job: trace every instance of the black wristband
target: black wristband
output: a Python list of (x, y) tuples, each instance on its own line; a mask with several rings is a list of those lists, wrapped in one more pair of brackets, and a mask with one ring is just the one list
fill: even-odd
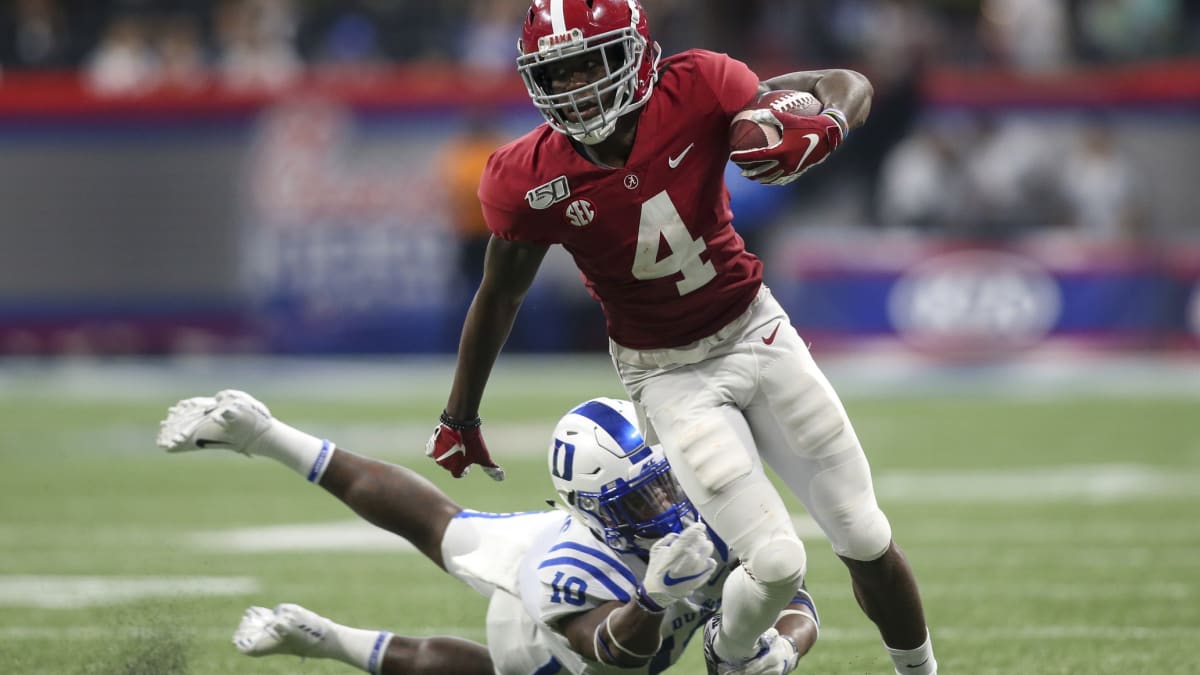
[(473, 419), (465, 422), (453, 419), (444, 409), (440, 416), (440, 423), (453, 430), (458, 431), (463, 431), (480, 428), (481, 424), (481, 418), (477, 416)]

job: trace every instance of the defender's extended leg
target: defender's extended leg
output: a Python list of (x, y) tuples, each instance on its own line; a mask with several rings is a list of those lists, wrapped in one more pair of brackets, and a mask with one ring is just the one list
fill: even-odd
[(354, 628), (338, 624), (299, 605), (282, 603), (273, 610), (261, 607), (252, 607), (247, 610), (233, 637), (233, 642), (239, 651), (250, 656), (286, 654), (309, 658), (323, 658), (336, 660), (377, 675), (441, 675), (447, 673), (461, 673), (465, 675), (491, 675), (495, 672), (485, 646), (467, 640), (450, 637), (416, 638), (394, 635), (390, 632)]

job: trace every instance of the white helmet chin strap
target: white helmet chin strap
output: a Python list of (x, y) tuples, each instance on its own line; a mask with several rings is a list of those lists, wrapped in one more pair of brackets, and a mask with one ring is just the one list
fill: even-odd
[(571, 137), (582, 144), (590, 146), (599, 144), (612, 135), (616, 125), (615, 121), (599, 129), (580, 135), (572, 135)]
[(617, 122), (620, 118), (617, 116), (612, 116), (612, 118), (599, 127), (591, 130), (576, 133), (570, 130), (567, 133), (575, 140), (586, 145), (595, 145), (601, 143), (612, 135), (615, 130)]

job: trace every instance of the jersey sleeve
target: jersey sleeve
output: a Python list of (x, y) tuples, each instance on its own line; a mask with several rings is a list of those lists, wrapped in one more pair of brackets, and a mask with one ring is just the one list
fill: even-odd
[(746, 64), (727, 55), (703, 50), (696, 50), (696, 62), (697, 72), (710, 89), (719, 108), (727, 117), (731, 118), (755, 97), (759, 84), (759, 78)]
[(638, 581), (633, 572), (607, 548), (599, 544), (576, 538), (563, 537), (549, 548), (537, 563), (536, 574), (538, 582), (536, 615), (544, 624), (553, 625), (566, 616), (586, 611), (612, 601), (628, 602), (636, 592)]
[(519, 169), (528, 163), (523, 153), (524, 148), (515, 148), (510, 145), (501, 148), (490, 156), (481, 175), (477, 194), (488, 230), (494, 235), (502, 239), (548, 245), (559, 243), (559, 239), (551, 234), (554, 230), (547, 226), (543, 211), (535, 211), (527, 203), (529, 187), (519, 181), (527, 175)]

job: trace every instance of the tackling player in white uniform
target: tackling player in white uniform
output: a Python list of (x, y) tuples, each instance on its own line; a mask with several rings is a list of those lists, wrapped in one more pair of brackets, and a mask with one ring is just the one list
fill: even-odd
[[(263, 404), (241, 391), (222, 391), (215, 396), (187, 399), (171, 408), (158, 433), (158, 445), (171, 452), (217, 447), (278, 460), (333, 494), (363, 518), (406, 539), (439, 566), (489, 599), (486, 646), (454, 637), (415, 638), (344, 626), (295, 604), (249, 608), (233, 638), (238, 649), (248, 655), (288, 654), (338, 660), (372, 673), (444, 673), (522, 675), (661, 672), (677, 661), (690, 639), (720, 608), (722, 582), (739, 564), (732, 552), (705, 526), (679, 488), (659, 447), (645, 445), (630, 402), (594, 398), (569, 411), (556, 426), (549, 454), (552, 481), (567, 510), (498, 514), (461, 509), (429, 482), (405, 468), (356, 455), (276, 420)], [(802, 589), (760, 642), (758, 653), (740, 673), (789, 673), (817, 639), (817, 620), (810, 595)]]

